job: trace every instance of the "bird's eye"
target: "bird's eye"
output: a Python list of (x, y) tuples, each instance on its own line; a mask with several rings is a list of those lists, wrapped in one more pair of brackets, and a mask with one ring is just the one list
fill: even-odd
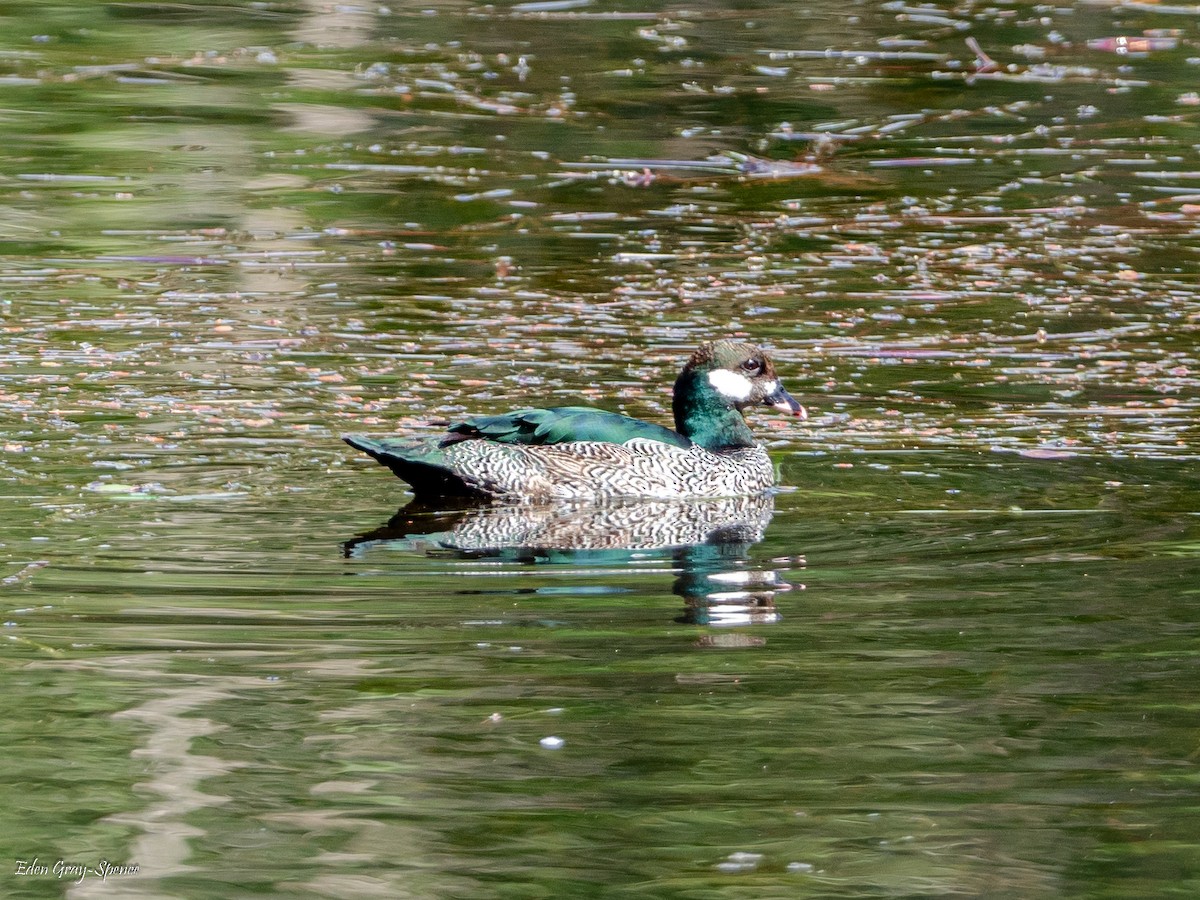
[(745, 372), (752, 375), (758, 374), (762, 369), (762, 362), (754, 358), (750, 358), (740, 364), (740, 368)]

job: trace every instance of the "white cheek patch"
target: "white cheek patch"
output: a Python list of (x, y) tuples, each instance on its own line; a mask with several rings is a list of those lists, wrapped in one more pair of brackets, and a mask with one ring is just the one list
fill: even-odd
[(745, 401), (749, 399), (753, 390), (753, 386), (750, 380), (741, 374), (724, 369), (714, 369), (708, 373), (707, 377), (710, 384), (720, 393), (727, 398), (737, 401)]

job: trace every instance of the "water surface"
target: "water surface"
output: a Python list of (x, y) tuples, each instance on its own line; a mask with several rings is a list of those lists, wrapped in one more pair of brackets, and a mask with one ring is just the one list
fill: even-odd
[[(1195, 700), (1200, 572), (1197, 411), (1198, 24), (1193, 8), (1136, 4), (576, 3), (9, 4), (0, 54), (5, 144), (0, 156), (0, 586), (5, 644), (4, 896), (19, 897), (1062, 897), (1194, 896), (1198, 888)], [(420, 432), (447, 418), (530, 403), (591, 404), (665, 422), (674, 373), (698, 341), (734, 334), (767, 343), (809, 421), (752, 416), (780, 468), (783, 492), (760, 503), (640, 510), (412, 510), (402, 483), (336, 440), (343, 431)], [(84, 881), (15, 872), (33, 858), (91, 866)], [(100, 881), (99, 860), (139, 869)]]

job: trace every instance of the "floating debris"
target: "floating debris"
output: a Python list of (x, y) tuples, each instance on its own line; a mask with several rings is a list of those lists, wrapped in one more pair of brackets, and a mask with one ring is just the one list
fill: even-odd
[(584, 8), (591, 5), (595, 0), (536, 0), (536, 2), (522, 2), (511, 7), (511, 12), (518, 13), (555, 12)]
[(1086, 43), (1088, 49), (1115, 53), (1119, 55), (1142, 55), (1158, 51), (1173, 50), (1177, 48), (1179, 43), (1176, 37), (1134, 37), (1118, 36), (1114, 37), (1089, 39)]

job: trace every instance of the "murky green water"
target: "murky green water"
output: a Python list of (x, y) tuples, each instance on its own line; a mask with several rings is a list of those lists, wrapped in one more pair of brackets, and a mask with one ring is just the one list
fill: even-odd
[[(1195, 8), (1140, 3), (645, 3), (230, 3), (8, 3), (0, 20), (0, 463), (4, 708), (0, 875), (4, 897), (412, 897), (416, 898), (1193, 897), (1200, 889), (1198, 676), (1200, 672), (1200, 477), (1196, 469), (1200, 243), (1200, 19)], [(768, 343), (808, 422), (754, 416), (780, 467), (785, 490), (768, 502), (590, 510), (404, 510), (404, 485), (336, 440), (342, 431), (418, 431), (441, 419), (528, 403), (595, 404), (662, 422), (677, 366), (698, 341), (734, 333)], [(59, 860), (93, 870), (80, 883), (53, 868)], [(98, 877), (100, 860), (138, 870)]]

